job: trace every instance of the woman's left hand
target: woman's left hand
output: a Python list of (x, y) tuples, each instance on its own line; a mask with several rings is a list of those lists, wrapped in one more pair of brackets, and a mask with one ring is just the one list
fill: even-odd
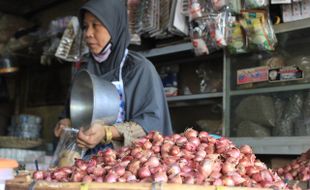
[(102, 122), (96, 122), (95, 120), (95, 122), (91, 124), (90, 128), (89, 128), (86, 130), (85, 131), (82, 127), (80, 130), (77, 137), (77, 143), (79, 147), (84, 148), (93, 148), (102, 141), (102, 140), (105, 136), (105, 132), (104, 127), (106, 127), (106, 125)]

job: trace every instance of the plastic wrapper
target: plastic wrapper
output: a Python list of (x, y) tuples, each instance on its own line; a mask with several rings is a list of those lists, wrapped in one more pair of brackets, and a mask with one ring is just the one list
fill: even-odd
[(200, 64), (196, 70), (196, 73), (198, 77), (200, 80), (199, 86), (200, 88), (200, 93), (204, 93), (217, 92), (222, 91), (223, 82), (222, 77), (219, 73), (217, 73), (211, 70), (206, 68), (204, 64)]
[(78, 147), (76, 143), (76, 137), (78, 133), (78, 130), (73, 128), (65, 128), (62, 133), (59, 141), (55, 151), (51, 162), (50, 167), (58, 167), (71, 166), (74, 164), (75, 158), (81, 158), (84, 156), (85, 152), (82, 148)]
[(264, 8), (268, 6), (269, 4), (269, 0), (242, 0), (242, 8), (245, 9), (253, 9)]
[(141, 40), (140, 36), (137, 31), (138, 31), (139, 25), (141, 22), (142, 11), (141, 7), (143, 7), (143, 2), (140, 2), (140, 0), (128, 0), (127, 2), (127, 6), (129, 23), (130, 39), (130, 43), (133, 44), (137, 45), (141, 45)]
[(248, 47), (247, 48), (251, 50), (256, 50), (271, 51), (275, 50), (275, 47), (277, 43), (277, 39), (274, 32), (271, 22), (265, 10), (251, 10), (247, 11), (242, 11), (241, 13), (243, 17), (244, 18), (240, 19), (240, 23), (245, 32), (247, 39), (248, 43)]
[(303, 69), (304, 75), (304, 79), (300, 81), (303, 82), (310, 82), (310, 56), (306, 56), (302, 55), (303, 56), (297, 56), (292, 58), (288, 60), (288, 64), (290, 65), (294, 65), (298, 66), (302, 71)]
[(295, 120), (301, 116), (302, 109), (303, 105), (303, 98), (302, 93), (296, 93), (289, 97), (289, 98), (284, 108), (280, 121), (277, 125), (274, 131), (274, 136), (292, 136), (294, 133), (294, 124)]
[(242, 120), (248, 120), (257, 123), (258, 125), (262, 125), (266, 127), (274, 127), (275, 125), (276, 114), (274, 105), (274, 101), (272, 97), (266, 96), (249, 96), (242, 100), (237, 107), (235, 112), (236, 116), (240, 118)]
[(268, 66), (270, 68), (280, 68), (286, 66), (285, 62), (284, 57), (283, 57), (279, 55), (275, 55), (265, 61), (263, 65)]
[(196, 55), (209, 54), (213, 52), (222, 48), (227, 45), (227, 32), (226, 27), (228, 12), (226, 11), (220, 12), (222, 13), (209, 14), (203, 17), (193, 20), (190, 25), (191, 37), (195, 52)]
[(227, 0), (211, 0), (212, 6), (213, 9), (217, 11), (218, 11), (226, 7), (227, 6), (229, 1)]
[(228, 22), (227, 27), (228, 25), (227, 43), (228, 43), (227, 45), (228, 51), (232, 54), (244, 53), (247, 52), (246, 46), (247, 46), (246, 38), (245, 33), (239, 22), (236, 18), (235, 16), (229, 16), (228, 18)]
[(248, 120), (244, 121), (243, 121), (238, 125), (237, 130), (237, 136), (240, 137), (264, 137), (271, 136), (271, 132), (270, 128), (267, 128), (260, 125), (251, 121), (246, 121)]
[(300, 118), (296, 119), (294, 127), (295, 130), (294, 131), (296, 136), (310, 136), (310, 100), (310, 92), (308, 91), (305, 96), (303, 104), (302, 115)]
[(189, 7), (189, 17), (190, 21), (191, 21), (198, 18), (203, 17), (211, 13), (216, 13), (220, 11), (222, 11), (226, 9), (230, 3), (229, 0), (190, 0)]

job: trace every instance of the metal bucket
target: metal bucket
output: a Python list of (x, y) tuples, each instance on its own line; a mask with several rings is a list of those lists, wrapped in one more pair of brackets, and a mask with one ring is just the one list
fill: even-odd
[(75, 128), (85, 127), (83, 128), (88, 128), (92, 121), (100, 119), (101, 120), (108, 124), (113, 124), (116, 120), (118, 115), (120, 102), (120, 98), (118, 92), (116, 88), (112, 83), (98, 77), (92, 74), (85, 70), (83, 70), (78, 73), (73, 82), (70, 98), (70, 114), (72, 122), (72, 126)]

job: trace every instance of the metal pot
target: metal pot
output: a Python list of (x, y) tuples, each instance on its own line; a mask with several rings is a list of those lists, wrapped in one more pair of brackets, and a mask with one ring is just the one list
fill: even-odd
[(92, 74), (85, 70), (83, 70), (78, 73), (73, 82), (70, 99), (70, 114), (72, 122), (72, 126), (75, 128), (79, 128), (82, 127), (87, 128), (94, 121), (99, 119), (103, 121), (108, 124), (113, 124), (116, 120), (118, 115), (120, 102), (120, 98), (118, 92), (116, 88), (112, 83)]

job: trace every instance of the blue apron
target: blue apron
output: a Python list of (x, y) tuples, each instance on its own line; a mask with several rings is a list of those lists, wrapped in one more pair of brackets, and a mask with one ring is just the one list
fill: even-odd
[[(124, 85), (122, 77), (122, 69), (126, 59), (128, 52), (128, 51), (126, 48), (124, 55), (124, 56), (120, 65), (119, 74), (119, 80), (117, 81), (112, 81), (112, 83), (116, 88), (118, 92), (120, 97), (120, 101), (118, 117), (117, 118), (116, 123), (120, 123), (124, 122), (125, 118), (125, 100)], [(84, 159), (88, 159), (93, 155), (97, 154), (98, 151), (103, 150), (107, 148), (113, 148), (112, 142), (108, 144), (99, 144), (92, 149), (88, 149), (84, 157)]]

